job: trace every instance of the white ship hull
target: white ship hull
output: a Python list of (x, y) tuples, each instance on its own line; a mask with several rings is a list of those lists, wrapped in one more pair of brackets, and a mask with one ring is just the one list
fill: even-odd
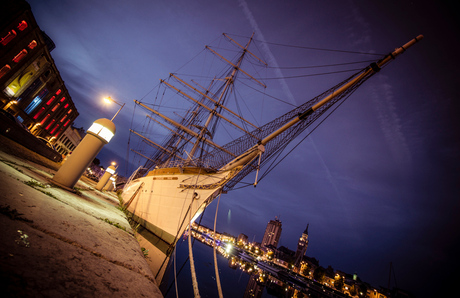
[(187, 228), (189, 223), (194, 221), (202, 212), (205, 208), (220, 192), (225, 183), (241, 170), (241, 166), (225, 171), (206, 173), (204, 169), (196, 168), (164, 168), (151, 171), (146, 176), (131, 181), (124, 189), (122, 196), (123, 202), (127, 209), (133, 216), (134, 221), (140, 224), (142, 231), (148, 230), (150, 235), (140, 234), (156, 247), (146, 247), (149, 251), (149, 255), (152, 259), (151, 267), (158, 283), (160, 283), (171, 254), (177, 241)]

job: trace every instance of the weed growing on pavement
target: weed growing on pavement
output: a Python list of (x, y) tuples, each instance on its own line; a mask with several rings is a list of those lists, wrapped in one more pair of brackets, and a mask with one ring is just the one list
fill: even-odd
[(52, 194), (52, 193), (39, 190), (40, 191), (45, 194), (59, 201), (62, 201), (60, 200), (55, 196)]
[(120, 223), (115, 223), (110, 220), (106, 218), (104, 219), (102, 219), (106, 222), (118, 228), (124, 230), (122, 231), (126, 231), (126, 228), (119, 224)]
[(148, 256), (149, 250), (143, 247), (141, 247), (142, 253), (143, 251), (144, 258), (148, 258)]
[(25, 181), (24, 183), (29, 186), (34, 187), (46, 188), (46, 185), (37, 181), (33, 180), (29, 180), (31, 181)]
[[(122, 211), (125, 215), (131, 227), (134, 232), (134, 236), (139, 243), (139, 240), (137, 236), (139, 227), (140, 227), (140, 224), (135, 222), (132, 217), (132, 215), (127, 209), (127, 208), (123, 202), (121, 195), (122, 192), (117, 191), (117, 195), (119, 200), (119, 204), (117, 208)], [(144, 258), (148, 259), (148, 256), (149, 250), (143, 247), (141, 247), (141, 249), (143, 253)]]
[(45, 184), (39, 182), (34, 180), (29, 180), (31, 181), (26, 181), (23, 183), (43, 193), (48, 196), (60, 201), (57, 197), (50, 192), (39, 189), (40, 188), (49, 188), (49, 185)]

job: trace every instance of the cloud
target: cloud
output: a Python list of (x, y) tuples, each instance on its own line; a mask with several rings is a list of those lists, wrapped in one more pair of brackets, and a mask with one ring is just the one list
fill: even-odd
[(284, 92), (288, 99), (292, 104), (297, 105), (296, 101), (291, 92), (286, 82), (283, 78), (284, 76), (279, 68), (279, 66), (274, 56), (270, 50), (260, 29), (256, 21), (245, 0), (239, 0), (239, 4), (243, 11), (246, 17), (249, 21), (254, 31), (257, 35), (258, 39), (262, 40), (261, 48), (265, 53), (268, 57), (269, 61), (267, 62), (274, 67), (275, 73), (277, 77), (281, 78), (279, 81)]
[[(348, 28), (348, 32), (349, 40), (353, 41), (352, 45), (357, 46), (365, 45), (369, 45), (371, 41), (371, 25), (366, 22), (364, 17), (361, 14), (360, 10), (355, 6), (351, 11), (352, 25)], [(358, 30), (354, 29), (358, 26)]]
[[(405, 137), (402, 131), (401, 122), (396, 111), (396, 106), (394, 101), (393, 90), (392, 86), (388, 82), (388, 78), (380, 74), (375, 76), (373, 80), (378, 80), (378, 82), (373, 81), (370, 85), (370, 95), (372, 99), (373, 105), (376, 111), (380, 126), (395, 162), (400, 166), (400, 171), (404, 170), (411, 161), (411, 154)], [(352, 10), (351, 18), (352, 24), (348, 30), (349, 34), (349, 40), (353, 40), (353, 45), (368, 48), (372, 41), (372, 33), (370, 25), (362, 15), (358, 7), (355, 6)]]
[(383, 135), (395, 161), (402, 169), (411, 163), (411, 153), (404, 134), (402, 130), (401, 121), (396, 111), (396, 106), (391, 85), (387, 81), (387, 77), (383, 75), (380, 75), (376, 77), (379, 81), (379, 84), (370, 84), (370, 96), (377, 114), (377, 115)]

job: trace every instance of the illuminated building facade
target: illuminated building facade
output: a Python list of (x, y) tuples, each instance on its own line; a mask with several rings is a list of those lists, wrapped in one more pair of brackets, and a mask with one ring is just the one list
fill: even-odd
[(270, 245), (272, 245), (275, 247), (279, 246), (278, 245), (279, 239), (281, 235), (282, 228), (281, 226), (282, 224), (280, 220), (276, 217), (275, 216), (275, 220), (270, 220), (268, 224), (267, 225), (261, 245), (263, 247)]
[(58, 152), (64, 155), (67, 155), (73, 151), (78, 145), (86, 134), (85, 130), (82, 128), (76, 128), (72, 126), (71, 127), (65, 130), (59, 137), (54, 144), (55, 147)]
[(22, 0), (4, 1), (0, 5), (0, 108), (11, 113), (31, 131), (34, 135), (41, 136), (49, 140), (58, 139), (79, 115), (50, 54), (55, 47), (53, 42), (38, 26), (28, 3)]

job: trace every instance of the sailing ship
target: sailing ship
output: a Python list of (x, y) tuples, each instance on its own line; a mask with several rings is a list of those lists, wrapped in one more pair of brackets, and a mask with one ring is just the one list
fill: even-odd
[[(149, 247), (150, 265), (155, 275), (156, 281), (160, 284), (172, 253), (178, 240), (187, 228), (215, 198), (230, 190), (250, 173), (255, 172), (255, 186), (261, 168), (301, 133), (330, 109), (335, 104), (349, 96), (355, 89), (423, 37), (420, 35), (377, 61), (371, 63), (357, 73), (323, 93), (262, 126), (255, 125), (226, 106), (230, 96), (234, 90), (236, 80), (240, 75), (263, 87), (264, 83), (250, 75), (244, 68), (243, 62), (247, 57), (262, 65), (266, 64), (263, 60), (253, 54), (249, 48), (253, 40), (253, 35), (246, 44), (242, 45), (224, 33), (224, 36), (239, 50), (233, 61), (209, 47), (205, 47), (229, 66), (220, 77), (212, 77), (206, 88), (194, 81), (187, 82), (175, 74), (170, 74), (169, 80), (161, 80), (162, 85), (193, 104), (180, 115), (168, 116), (158, 110), (157, 106), (135, 100), (136, 104), (149, 113), (148, 119), (158, 127), (169, 132), (162, 143), (150, 139), (144, 133), (131, 129), (131, 134), (149, 146), (155, 149), (153, 154), (147, 155), (143, 152), (130, 149), (137, 155), (144, 159), (145, 163), (132, 174), (123, 190), (122, 197), (123, 203), (134, 219), (140, 226), (140, 232), (153, 246)], [(218, 136), (217, 127), (223, 122), (228, 124), (241, 133), (240, 136), (223, 145), (217, 143)], [(181, 105), (177, 110), (183, 110)]]

